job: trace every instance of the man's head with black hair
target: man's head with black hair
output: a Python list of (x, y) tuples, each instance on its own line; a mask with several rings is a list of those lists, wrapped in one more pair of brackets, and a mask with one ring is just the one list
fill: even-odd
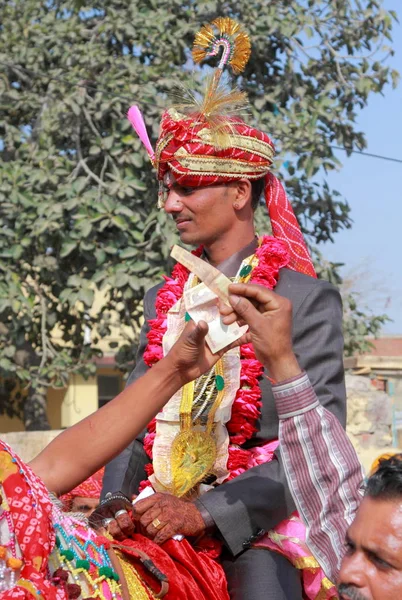
[(341, 600), (402, 600), (402, 454), (396, 454), (389, 458), (380, 460), (378, 467), (368, 480), (365, 495), (354, 520), (346, 535), (346, 553), (342, 562), (338, 588)]
[(393, 499), (401, 501), (402, 499), (402, 454), (396, 454), (388, 458), (380, 459), (378, 466), (369, 478), (367, 483), (365, 495), (373, 498), (393, 500)]

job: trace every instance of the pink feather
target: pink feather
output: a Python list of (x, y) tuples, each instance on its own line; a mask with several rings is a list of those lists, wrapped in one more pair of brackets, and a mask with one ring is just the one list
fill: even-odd
[(152, 161), (153, 161), (155, 157), (155, 153), (146, 130), (146, 126), (141, 112), (137, 106), (133, 104), (128, 111), (127, 116), (132, 126), (136, 132), (141, 141), (145, 147)]

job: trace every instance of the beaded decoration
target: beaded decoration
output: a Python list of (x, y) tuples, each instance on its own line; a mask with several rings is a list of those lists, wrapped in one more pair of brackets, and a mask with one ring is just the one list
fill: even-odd
[(53, 585), (65, 587), (69, 598), (82, 598), (95, 597), (101, 600), (114, 600), (121, 599), (121, 592), (119, 582), (119, 576), (115, 570), (107, 551), (108, 540), (99, 536), (89, 528), (87, 524), (62, 512), (57, 505), (53, 511), (53, 521), (56, 534), (56, 547), (50, 558)]
[[(14, 556), (10, 556), (10, 552), (15, 555), (15, 549), (14, 536), (10, 540), (11, 544), (4, 546), (0, 546), (0, 593), (14, 587), (19, 577), (19, 572), (22, 566), (23, 562)], [(5, 511), (1, 514), (0, 518), (3, 518), (7, 514), (9, 518), (9, 513)], [(11, 528), (10, 533), (11, 535)]]

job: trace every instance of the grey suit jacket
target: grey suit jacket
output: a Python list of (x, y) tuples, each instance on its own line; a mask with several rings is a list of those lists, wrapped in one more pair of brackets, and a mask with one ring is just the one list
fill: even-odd
[[(293, 347), (300, 365), (307, 373), (321, 404), (335, 415), (344, 427), (346, 422), (346, 397), (343, 366), (342, 306), (339, 291), (328, 282), (312, 278), (285, 268), (281, 270), (275, 292), (293, 301)], [(253, 468), (234, 479), (215, 488), (205, 494), (198, 500), (211, 515), (227, 547), (235, 556), (250, 547), (253, 541), (291, 514), (296, 509), (287, 484), (279, 448), (276, 454), (277, 460)], [(137, 493), (139, 482), (147, 477), (143, 466), (149, 462), (143, 447), (144, 431), (126, 450), (107, 465), (104, 480), (103, 493), (120, 490), (129, 495)], [(248, 447), (278, 438), (278, 421), (270, 382), (264, 376), (260, 383), (263, 403), (257, 433), (244, 447)], [(162, 283), (148, 290), (144, 299), (144, 310), (145, 322), (141, 332), (137, 363), (129, 379), (129, 384), (145, 373), (147, 368), (141, 357), (147, 345), (148, 320), (155, 317), (155, 297)]]

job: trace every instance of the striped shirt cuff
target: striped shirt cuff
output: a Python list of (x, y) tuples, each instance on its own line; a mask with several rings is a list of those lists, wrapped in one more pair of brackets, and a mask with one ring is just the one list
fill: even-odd
[(279, 419), (284, 419), (293, 417), (302, 414), (315, 408), (320, 404), (308, 377), (307, 373), (303, 372), (301, 374), (293, 378), (272, 386), (272, 389)]

